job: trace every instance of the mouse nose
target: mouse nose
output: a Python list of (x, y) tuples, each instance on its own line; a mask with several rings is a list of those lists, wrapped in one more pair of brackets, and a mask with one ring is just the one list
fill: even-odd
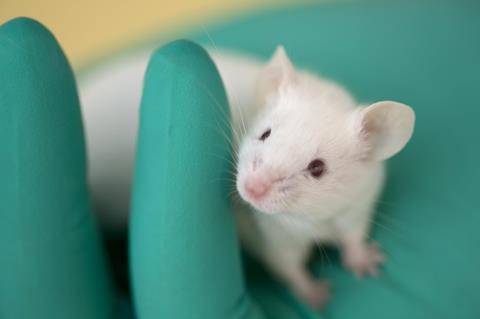
[(271, 184), (264, 180), (264, 179), (257, 176), (251, 176), (246, 180), (245, 185), (245, 189), (246, 191), (249, 195), (250, 196), (255, 199), (259, 199), (265, 196), (269, 191), (271, 187)]

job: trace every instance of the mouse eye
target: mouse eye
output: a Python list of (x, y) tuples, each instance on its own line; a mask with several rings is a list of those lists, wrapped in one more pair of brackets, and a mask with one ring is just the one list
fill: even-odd
[(315, 178), (319, 178), (320, 177), (325, 173), (326, 169), (326, 165), (324, 161), (320, 159), (315, 159), (311, 161), (307, 167), (308, 172)]
[(271, 133), (271, 129), (270, 128), (268, 129), (260, 136), (259, 140), (262, 141), (266, 140), (269, 137)]

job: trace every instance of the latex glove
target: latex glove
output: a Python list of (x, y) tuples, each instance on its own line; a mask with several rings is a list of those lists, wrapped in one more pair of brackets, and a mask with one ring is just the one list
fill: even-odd
[(23, 18), (13, 20), (0, 27), (0, 319), (82, 319), (111, 318), (113, 313), (111, 284), (90, 203), (86, 180), (85, 153), (84, 139), (78, 98), (73, 74), (61, 49), (52, 35), (44, 27), (33, 20)]

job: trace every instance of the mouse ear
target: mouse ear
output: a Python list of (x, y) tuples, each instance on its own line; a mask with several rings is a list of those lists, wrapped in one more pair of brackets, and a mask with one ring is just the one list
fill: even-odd
[(296, 79), (295, 70), (283, 46), (278, 46), (272, 57), (265, 67), (260, 72), (258, 78), (258, 96), (263, 101), (272, 95), (278, 92), (281, 88), (289, 85), (295, 83)]
[(365, 140), (369, 146), (369, 158), (378, 161), (385, 160), (391, 157), (400, 151), (410, 139), (413, 133), (415, 118), (415, 113), (409, 106), (399, 103), (391, 101), (381, 101), (373, 104), (359, 111), (360, 117), (360, 126), (357, 130), (360, 134), (361, 138)]

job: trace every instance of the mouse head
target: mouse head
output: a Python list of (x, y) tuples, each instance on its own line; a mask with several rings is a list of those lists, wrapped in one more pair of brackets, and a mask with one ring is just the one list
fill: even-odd
[(270, 214), (279, 213), (313, 212), (326, 215), (350, 198), (371, 177), (372, 167), (378, 167), (378, 163), (394, 155), (404, 147), (412, 135), (414, 123), (414, 113), (408, 106), (391, 101), (379, 102), (366, 107), (358, 107), (349, 94), (339, 86), (306, 73), (295, 70), (283, 48), (279, 47), (270, 62), (263, 68), (258, 77), (259, 114), (241, 141), (238, 157), (236, 185), (241, 197), (259, 211)]

